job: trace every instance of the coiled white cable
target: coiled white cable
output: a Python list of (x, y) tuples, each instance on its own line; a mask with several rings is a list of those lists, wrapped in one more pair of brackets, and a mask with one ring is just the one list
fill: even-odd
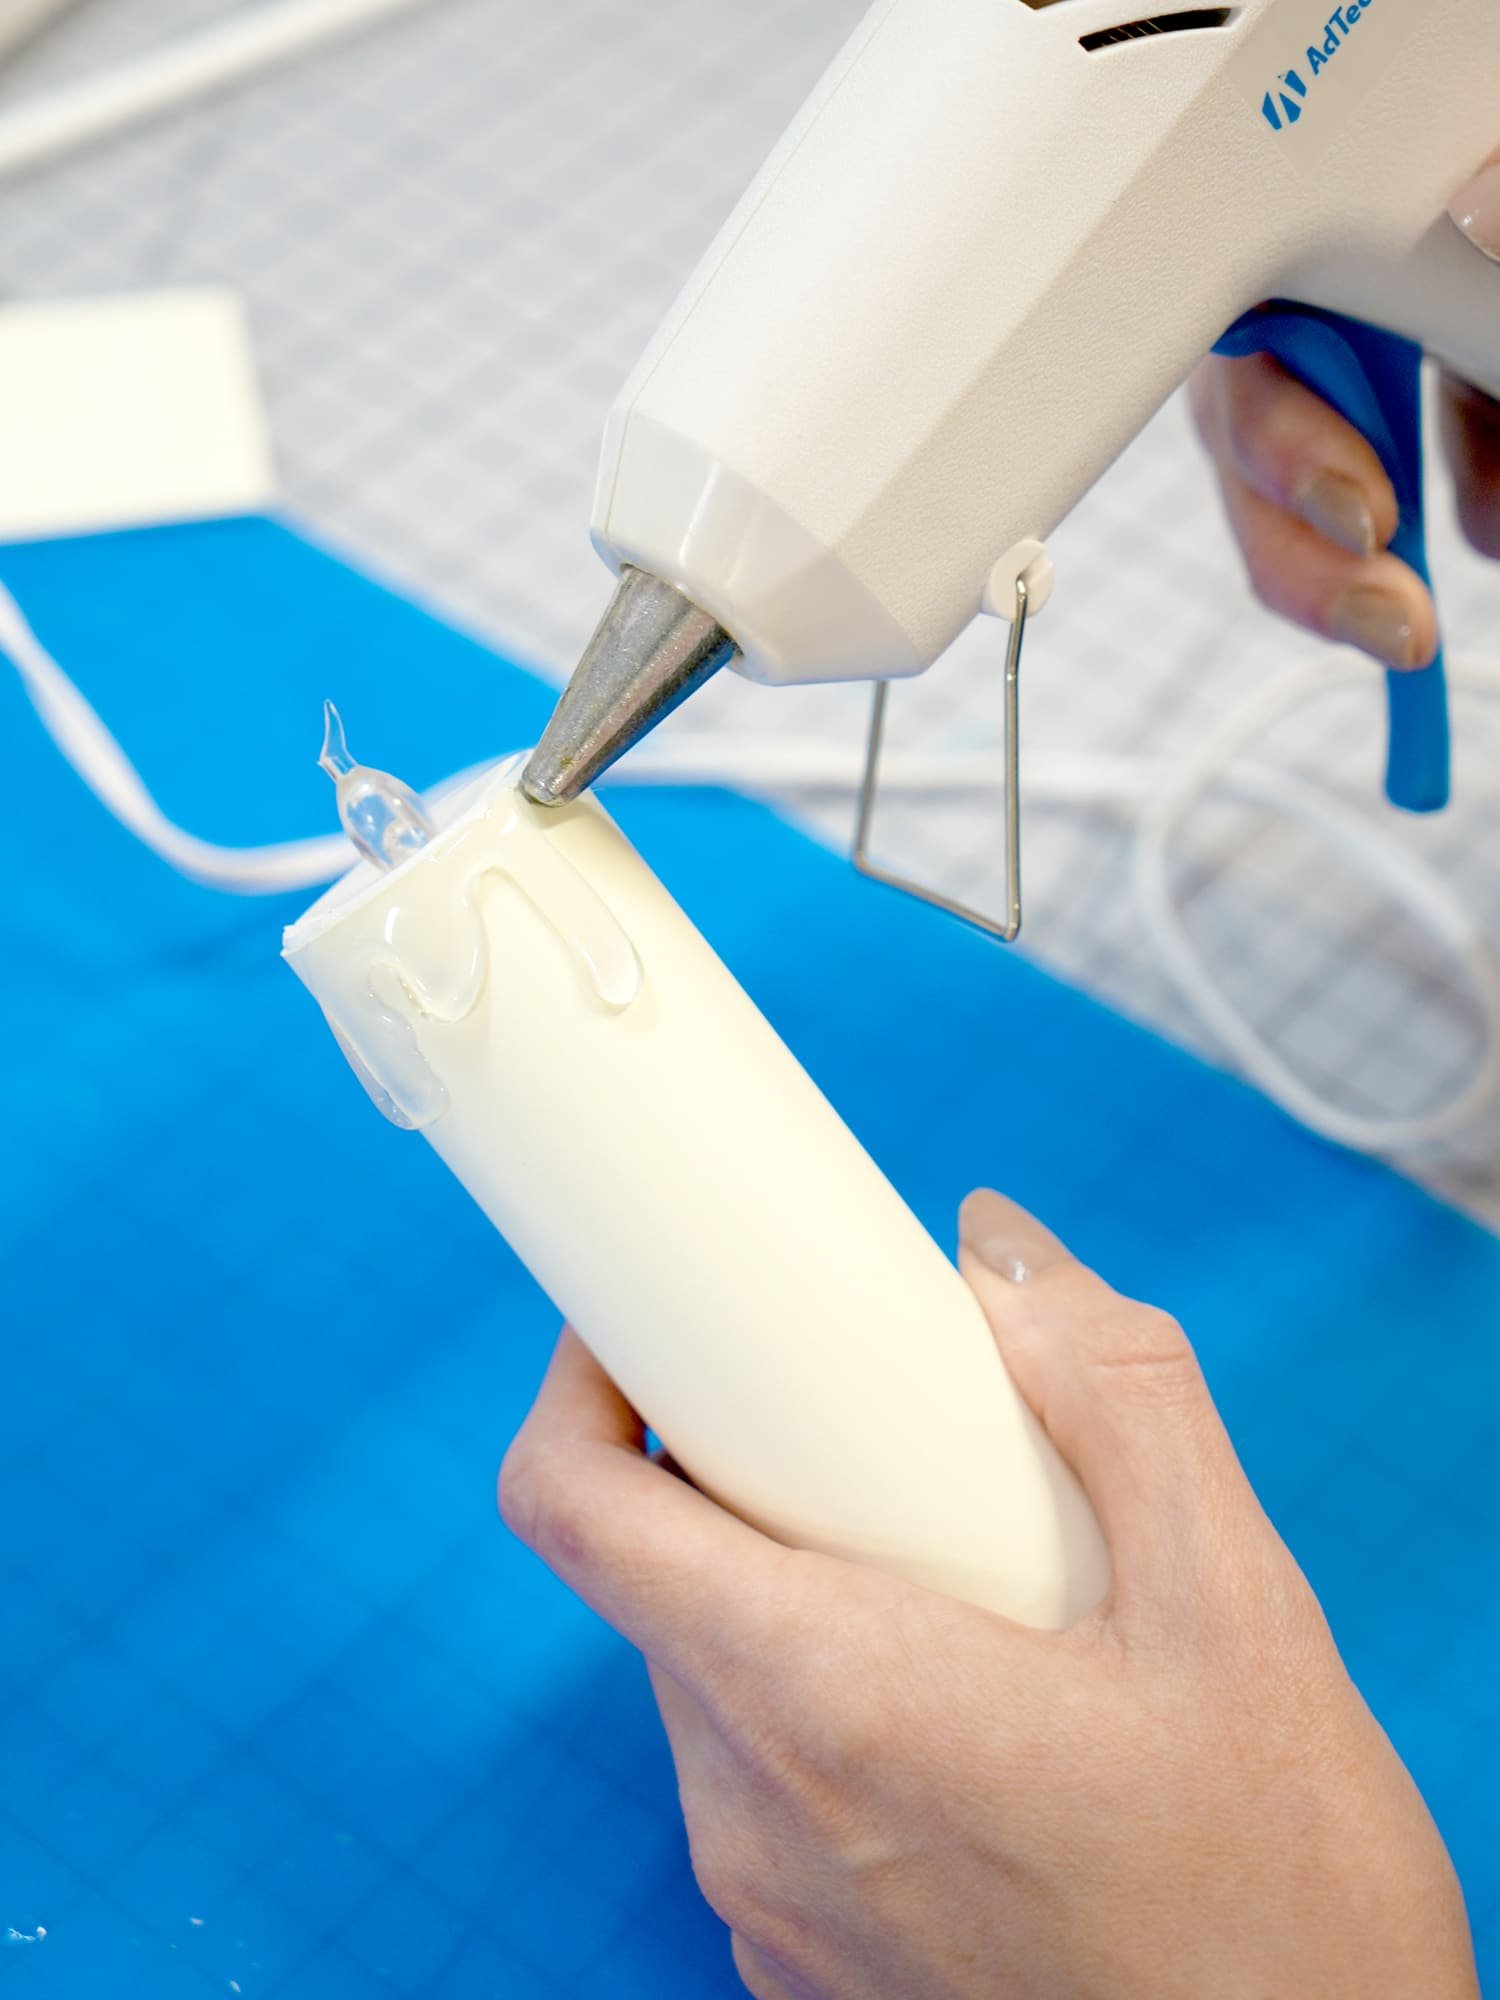
[(391, 16), (428, 4), (431, 0), (270, 0), (265, 4), (46, 94), (26, 99), (0, 115), (0, 179), (31, 171), (74, 149), (105, 139), (150, 119), (252, 79), (263, 72)]
[[(1389, 1154), (1455, 1136), (1500, 1096), (1500, 963), (1476, 917), (1441, 874), (1405, 845), (1391, 828), (1285, 770), (1240, 759), (1247, 745), (1289, 712), (1344, 685), (1368, 685), (1369, 668), (1352, 658), (1308, 662), (1256, 695), (1187, 758), (1176, 764), (1089, 752), (1032, 758), (1025, 769), (1030, 800), (1111, 809), (1135, 824), (1130, 873), (1141, 920), (1174, 984), (1252, 1082), (1311, 1130), (1357, 1150)], [(1172, 842), (1188, 812), (1217, 787), (1308, 826), (1456, 959), (1471, 989), (1482, 1032), (1482, 1054), (1460, 1090), (1429, 1111), (1405, 1116), (1360, 1116), (1313, 1090), (1270, 1045), (1215, 980), (1183, 924), (1169, 883)], [(206, 886), (237, 894), (277, 893), (324, 884), (352, 865), (353, 850), (341, 834), (241, 849), (204, 842), (169, 819), (96, 711), (37, 638), (12, 595), (0, 585), (0, 651), (10, 658), (47, 732), (80, 778), (124, 827), (175, 870)], [(856, 760), (813, 743), (748, 742), (713, 748), (658, 738), (637, 750), (611, 777), (645, 784), (721, 784), (763, 794), (855, 788)], [(997, 769), (989, 756), (893, 755), (883, 765), (882, 789), (930, 792), (994, 789)], [(1460, 693), (1500, 698), (1500, 661), (1451, 664), (1451, 682)]]
[[(1170, 892), (1171, 841), (1187, 813), (1226, 775), (1242, 780), (1254, 767), (1235, 765), (1240, 752), (1277, 719), (1338, 686), (1369, 686), (1369, 667), (1355, 659), (1309, 662), (1247, 702), (1176, 768), (1163, 774), (1165, 782), (1138, 819), (1131, 861), (1132, 882), (1142, 920), (1172, 981), (1249, 1077), (1294, 1117), (1334, 1141), (1359, 1150), (1393, 1153), (1451, 1138), (1474, 1121), (1500, 1090), (1500, 966), (1475, 914), (1439, 873), (1383, 827), (1330, 793), (1283, 773), (1259, 773), (1275, 781), (1262, 792), (1268, 801), (1318, 833), (1457, 961), (1468, 983), (1482, 1028), (1482, 1052), (1468, 1079), (1449, 1098), (1425, 1112), (1406, 1116), (1363, 1116), (1342, 1108), (1311, 1088), (1271, 1046), (1217, 983), (1187, 932)], [(1457, 690), (1500, 695), (1500, 666), (1460, 662), (1450, 668), (1450, 681)]]

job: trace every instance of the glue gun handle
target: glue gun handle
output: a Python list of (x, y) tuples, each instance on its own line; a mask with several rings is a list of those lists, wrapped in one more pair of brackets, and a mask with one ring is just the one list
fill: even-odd
[[(1399, 527), (1390, 549), (1430, 585), (1425, 523), (1420, 348), (1410, 341), (1355, 320), (1308, 307), (1274, 303), (1245, 316), (1226, 335), (1215, 351), (1234, 356), (1267, 352), (1336, 409), (1370, 441), (1391, 479), (1399, 504)], [(1393, 804), (1414, 812), (1432, 812), (1448, 804), (1450, 785), (1450, 732), (1446, 677), (1442, 650), (1428, 669), (1388, 675), (1390, 722), (1386, 790)]]

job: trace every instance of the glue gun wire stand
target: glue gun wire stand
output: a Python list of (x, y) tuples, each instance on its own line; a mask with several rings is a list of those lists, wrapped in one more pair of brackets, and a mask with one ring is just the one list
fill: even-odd
[(1004, 799), (1006, 915), (998, 922), (976, 908), (924, 887), (909, 877), (884, 869), (870, 858), (870, 844), (878, 791), (890, 682), (876, 682), (851, 857), (855, 868), (868, 878), (916, 898), (1007, 944), (1015, 942), (1022, 929), (1019, 694), (1019, 676), (1030, 597), (1025, 577), (1017, 577), (1015, 610), (1011, 626), (1004, 677), (1005, 729)]

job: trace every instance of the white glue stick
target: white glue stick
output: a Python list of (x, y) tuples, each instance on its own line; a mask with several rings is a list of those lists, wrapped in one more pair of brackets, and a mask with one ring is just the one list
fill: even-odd
[(451, 797), (423, 847), (397, 846), (391, 873), (362, 861), (286, 932), (285, 954), (386, 1112), (422, 1131), (687, 1473), (714, 1499), (781, 1542), (877, 1566), (1040, 1627), (1063, 1627), (1096, 1606), (1108, 1586), (1108, 1557), (1087, 1499), (1009, 1380), (980, 1306), (950, 1263), (710, 948), (596, 801), (538, 810), (515, 791), (513, 762)]

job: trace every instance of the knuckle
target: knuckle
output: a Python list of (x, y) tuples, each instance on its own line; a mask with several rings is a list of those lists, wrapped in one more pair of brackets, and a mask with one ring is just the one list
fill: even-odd
[[(783, 1797), (809, 1810), (811, 1792), (835, 1780), (867, 1781), (874, 1759), (890, 1750), (893, 1702), (887, 1682), (908, 1651), (901, 1632), (904, 1593), (881, 1571), (852, 1569), (839, 1578), (838, 1620), (828, 1620), (824, 1580), (812, 1578), (815, 1590), (798, 1591), (792, 1607), (769, 1627), (776, 1664), (761, 1680), (761, 1698), (741, 1711), (758, 1762), (779, 1781)], [(851, 1660), (881, 1661), (882, 1673), (850, 1671)]]
[(561, 1454), (552, 1447), (531, 1442), (523, 1435), (512, 1444), (502, 1463), (498, 1488), (500, 1514), (507, 1525), (518, 1538), (550, 1562), (578, 1552), (586, 1541), (585, 1515), (576, 1498), (577, 1485)]
[(1234, 523), (1251, 590), (1262, 606), (1273, 613), (1281, 613), (1286, 600), (1286, 578), (1283, 558), (1271, 545), (1269, 539), (1257, 531), (1253, 523), (1241, 518)]
[(1241, 470), (1254, 465), (1269, 427), (1276, 423), (1285, 406), (1284, 379), (1262, 356), (1248, 356), (1224, 362), (1223, 395), (1223, 422), (1227, 446)]
[(1190, 1344), (1180, 1323), (1167, 1310), (1149, 1304), (1132, 1302), (1129, 1307), (1129, 1316), (1141, 1340), (1165, 1358), (1180, 1358), (1191, 1362), (1194, 1358)]
[(1240, 1636), (1236, 1643), (1242, 1666), (1249, 1669), (1254, 1681), (1264, 1687), (1282, 1679), (1302, 1683), (1322, 1676), (1334, 1651), (1330, 1628), (1311, 1586), (1269, 1523), (1257, 1522), (1252, 1546), (1237, 1548), (1235, 1564), (1226, 1581), (1230, 1615)]
[(1096, 1372), (1109, 1377), (1126, 1376), (1142, 1388), (1166, 1397), (1198, 1394), (1202, 1380), (1196, 1356), (1181, 1326), (1170, 1314), (1153, 1307), (1133, 1304), (1114, 1314), (1095, 1342), (1092, 1360)]
[(1231, 369), (1226, 388), (1224, 421), (1228, 447), (1236, 468), (1248, 479), (1259, 484), (1269, 477), (1282, 486), (1289, 485), (1309, 458), (1317, 458), (1322, 443), (1320, 403), (1308, 395), (1280, 364), (1265, 356), (1252, 356), (1228, 365)]
[(719, 1816), (688, 1826), (692, 1868), (702, 1896), (719, 1917), (737, 1935), (752, 1935), (764, 1928), (765, 1918), (758, 1872), (752, 1865), (748, 1841), (734, 1824)]
[(1244, 475), (1254, 466), (1256, 449), (1260, 441), (1261, 412), (1258, 400), (1253, 401), (1243, 391), (1242, 386), (1232, 380), (1223, 401), (1222, 421), (1224, 445), (1227, 456), (1237, 471)]
[(889, 1751), (892, 1719), (888, 1705), (874, 1698), (866, 1683), (856, 1680), (848, 1685), (838, 1700), (823, 1699), (817, 1704), (815, 1726), (801, 1728), (794, 1747), (803, 1780), (821, 1780), (820, 1787), (859, 1786)]
[(1211, 455), (1217, 459), (1221, 449), (1222, 362), (1217, 356), (1202, 361), (1194, 371), (1189, 384), (1189, 405), (1200, 439)]
[(737, 1931), (732, 1934), (732, 1954), (736, 1972), (753, 2000), (789, 2000), (789, 1990), (784, 1980), (760, 1949), (741, 1933)]
[(735, 1932), (731, 1938), (732, 1956), (736, 1974), (752, 2000), (770, 2000), (777, 1989), (765, 1975), (764, 1963), (759, 1953), (742, 1934)]
[(1457, 417), (1469, 435), (1470, 440), (1476, 440), (1490, 450), (1500, 450), (1500, 402), (1475, 386), (1445, 374), (1442, 385), (1444, 412)]
[(732, 1935), (732, 1954), (736, 1973), (753, 2000), (809, 2000), (809, 1996), (831, 1992), (828, 1977), (834, 1955), (819, 1947), (818, 1927), (810, 1925), (791, 1930), (783, 1940), (755, 1941), (737, 1932)]
[(1466, 540), (1476, 554), (1500, 561), (1500, 497), (1480, 496), (1468, 488), (1460, 493), (1458, 508), (1460, 526)]
[(531, 1541), (529, 1532), (534, 1510), (534, 1490), (532, 1474), (532, 1452), (523, 1437), (517, 1437), (503, 1456), (497, 1483), (497, 1500), (499, 1513), (506, 1526), (523, 1541)]

